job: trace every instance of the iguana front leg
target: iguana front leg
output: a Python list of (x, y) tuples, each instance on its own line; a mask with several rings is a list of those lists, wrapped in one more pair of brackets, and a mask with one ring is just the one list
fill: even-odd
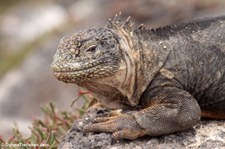
[(154, 91), (154, 96), (150, 93), (146, 93), (143, 98), (151, 97), (151, 99), (145, 99), (149, 101), (147, 107), (144, 109), (131, 115), (122, 114), (122, 115), (100, 119), (97, 120), (98, 123), (92, 124), (85, 127), (85, 131), (102, 132), (112, 132), (115, 139), (128, 139), (132, 140), (144, 135), (157, 136), (171, 133), (187, 129), (195, 125), (200, 119), (201, 111), (199, 106), (197, 102), (192, 95), (185, 91), (174, 87), (166, 87), (162, 88), (159, 88), (158, 91)]

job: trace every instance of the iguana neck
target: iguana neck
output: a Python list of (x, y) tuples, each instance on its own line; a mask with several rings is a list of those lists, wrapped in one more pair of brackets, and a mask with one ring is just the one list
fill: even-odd
[(122, 69), (126, 68), (126, 71), (122, 70), (118, 72), (127, 72), (124, 74), (120, 73), (120, 78), (126, 78), (122, 82), (114, 85), (122, 94), (124, 96), (127, 98), (128, 102), (131, 106), (136, 106), (139, 102), (141, 96), (153, 79), (154, 77), (160, 70), (164, 64), (172, 48), (170, 39), (162, 39), (156, 38), (150, 32), (146, 33), (146, 30), (135, 30), (131, 32), (123, 32), (123, 34), (119, 34), (120, 40), (120, 46), (122, 53), (122, 61), (123, 67), (120, 68)]
[(165, 63), (169, 54), (172, 49), (171, 43), (170, 39), (166, 39), (156, 38), (150, 33), (152, 32), (146, 32), (146, 30), (144, 30), (138, 29), (140, 30), (135, 30), (133, 35), (134, 41), (134, 51), (138, 51), (138, 55), (134, 61), (135, 61), (136, 67), (136, 77), (134, 86), (134, 90), (132, 98), (133, 102), (137, 104), (139, 101), (143, 92), (144, 92), (155, 76), (158, 73)]
[(157, 74), (164, 64), (169, 54), (172, 49), (168, 40), (158, 39), (154, 38), (151, 34), (147, 34), (141, 30), (130, 32), (129, 33), (123, 32), (123, 34), (119, 34), (120, 49), (122, 50), (121, 66), (117, 73), (111, 79), (107, 78), (101, 79), (97, 82), (107, 84), (112, 87), (117, 89), (121, 93), (124, 98), (125, 96), (130, 106), (136, 106), (139, 102), (141, 96), (153, 79), (156, 74)]

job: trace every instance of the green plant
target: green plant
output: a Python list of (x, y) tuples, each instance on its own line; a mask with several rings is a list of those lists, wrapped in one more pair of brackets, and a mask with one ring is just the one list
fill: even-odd
[(41, 107), (41, 109), (44, 114), (44, 118), (42, 119), (34, 119), (32, 122), (32, 126), (30, 127), (31, 133), (30, 137), (26, 138), (23, 137), (16, 124), (14, 128), (13, 129), (13, 134), (8, 140), (4, 140), (0, 135), (0, 148), (14, 148), (16, 147), (26, 149), (31, 148), (31, 146), (36, 149), (43, 148), (41, 149), (46, 148), (50, 149), (53, 148), (57, 148), (57, 147), (59, 143), (62, 138), (70, 128), (75, 120), (83, 115), (90, 104), (92, 104), (91, 96), (86, 96), (90, 93), (82, 91), (78, 91), (78, 96), (72, 104), (72, 105), (81, 97), (83, 97), (84, 101), (82, 108), (77, 108), (79, 112), (79, 114), (74, 114), (78, 112), (71, 112), (65, 111), (61, 112), (57, 109), (56, 108), (53, 103), (49, 103), (49, 105)]
[(15, 128), (13, 128), (13, 135), (6, 141), (4, 141), (2, 137), (0, 137), (0, 141), (2, 149), (3, 148), (7, 146), (8, 147), (14, 147), (17, 145), (22, 148), (27, 149), (31, 147), (32, 146), (36, 146), (33, 148), (42, 148), (40, 145), (44, 145), (45, 147), (44, 148), (56, 148), (62, 136), (64, 136), (67, 131), (71, 126), (74, 120), (79, 117), (79, 115), (68, 112), (59, 112), (52, 103), (48, 103), (50, 104), (47, 106), (41, 107), (41, 109), (44, 113), (45, 115), (43, 120), (39, 119), (35, 119), (32, 121), (32, 125), (30, 128), (31, 132), (31, 136), (27, 138), (23, 138), (23, 137), (17, 126), (15, 124)]

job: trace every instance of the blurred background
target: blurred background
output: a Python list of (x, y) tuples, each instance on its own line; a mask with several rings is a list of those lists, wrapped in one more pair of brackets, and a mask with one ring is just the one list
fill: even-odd
[(195, 18), (201, 18), (207, 16), (216, 16), (225, 14), (225, 0), (131, 0), (40, 0), (36, 1), (24, 0), (11, 0), (5, 1), (1, 0), (0, 3), (0, 136), (6, 138), (10, 136), (13, 125), (17, 123), (24, 136), (29, 134), (28, 126), (31, 125), (31, 119), (41, 116), (40, 106), (52, 102), (61, 110), (75, 110), (75, 108), (71, 108), (70, 105), (77, 95), (77, 87), (72, 84), (65, 84), (56, 80), (51, 71), (49, 66), (52, 62), (52, 58), (57, 48), (60, 39), (65, 35), (90, 27), (96, 27), (105, 25), (109, 17), (113, 17), (115, 13), (121, 11), (124, 18), (131, 16), (136, 26), (143, 23), (149, 28), (155, 28), (161, 26)]

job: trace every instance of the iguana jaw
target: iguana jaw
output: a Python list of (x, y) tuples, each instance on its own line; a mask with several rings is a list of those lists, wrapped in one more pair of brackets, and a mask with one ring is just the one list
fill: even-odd
[(83, 64), (81, 63), (83, 62), (68, 63), (64, 64), (56, 61), (52, 63), (51, 67), (53, 71), (55, 76), (57, 79), (66, 83), (75, 83), (79, 82), (88, 81), (100, 78), (106, 77), (111, 75), (116, 72), (116, 67), (111, 67), (105, 63), (101, 63), (100, 61), (90, 61)]

